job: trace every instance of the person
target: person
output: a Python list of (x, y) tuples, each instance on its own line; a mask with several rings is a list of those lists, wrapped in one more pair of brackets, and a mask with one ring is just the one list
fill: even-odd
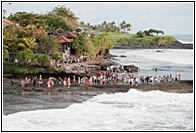
[(21, 86), (24, 87), (25, 87), (25, 83), (24, 80), (21, 80)]
[(47, 82), (46, 87), (48, 90), (48, 96), (51, 96), (51, 93), (49, 87), (50, 89), (50, 83), (51, 85), (50, 81), (50, 77)]
[(67, 85), (68, 83), (68, 88), (70, 88), (71, 82), (70, 81), (70, 77), (68, 77), (67, 82), (68, 82)]
[(138, 86), (138, 79), (139, 78), (135, 77), (135, 85)]
[(43, 84), (42, 79), (38, 81), (39, 87)]
[(176, 73), (175, 80), (176, 82), (178, 79), (178, 75)]
[(181, 76), (181, 74), (178, 74), (178, 80), (180, 80)]
[(59, 77), (59, 83), (61, 86), (62, 81), (61, 77)]
[(80, 76), (78, 76), (78, 84), (80, 84)]
[(66, 78), (65, 76), (63, 83), (66, 88)]
[(50, 84), (50, 79), (48, 79), (46, 88), (50, 88), (50, 86), (51, 82)]
[(40, 73), (39, 80), (42, 80), (42, 75)]
[(147, 83), (152, 84), (153, 82), (153, 77), (151, 75), (149, 78), (149, 82)]
[(26, 76), (25, 81), (27, 84), (28, 82), (28, 78)]
[(14, 80), (15, 79), (11, 78), (11, 83), (12, 87), (14, 84)]
[(134, 78), (131, 77), (131, 81), (130, 82), (132, 87), (135, 83), (134, 82)]
[(149, 76), (147, 76), (146, 79), (146, 83), (150, 82), (149, 81)]
[(75, 82), (75, 74), (73, 77), (73, 82)]
[(34, 77), (33, 82), (34, 87), (36, 84), (36, 77)]

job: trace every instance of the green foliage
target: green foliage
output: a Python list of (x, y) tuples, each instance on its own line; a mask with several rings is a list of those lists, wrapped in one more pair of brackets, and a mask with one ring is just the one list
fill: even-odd
[(175, 39), (175, 38), (171, 36), (151, 36), (139, 35), (141, 34), (139, 33), (144, 34), (144, 33), (140, 31), (136, 34), (138, 35), (130, 34), (125, 35), (127, 34), (113, 33), (115, 34), (111, 33), (108, 33), (108, 36), (109, 34), (111, 40), (116, 40), (112, 42), (115, 42), (115, 44), (125, 46), (136, 46), (149, 45), (150, 43), (159, 45), (160, 44), (165, 44), (170, 43), (176, 40)]
[(28, 59), (32, 59), (30, 60), (34, 59), (34, 55), (33, 51), (29, 50), (31, 49), (27, 49), (23, 51), (21, 51), (18, 53), (17, 53), (16, 57), (18, 60), (22, 60), (26, 62)]
[(47, 55), (43, 54), (39, 54), (38, 56), (37, 54), (37, 61), (43, 66), (49, 66), (50, 64), (50, 57)]
[(38, 52), (43, 53), (49, 54), (53, 53), (58, 52), (58, 48), (60, 47), (60, 42), (59, 42), (57, 37), (55, 36), (43, 36), (43, 37), (42, 41), (38, 44)]
[(53, 59), (57, 60), (61, 60), (62, 58), (62, 56), (58, 53), (54, 53), (52, 56)]
[(22, 50), (29, 49), (33, 49), (35, 46), (35, 35), (34, 31), (35, 32), (33, 28), (28, 28), (30, 29), (24, 28), (18, 28), (15, 26), (11, 25), (6, 27), (2, 30), (4, 31), (3, 34), (3, 47), (7, 49), (10, 53), (16, 53)]
[(153, 33), (155, 33), (157, 37), (159, 33), (160, 35), (160, 33), (163, 34), (165, 33), (161, 30), (149, 29), (150, 30), (145, 30), (142, 32), (141, 30), (137, 32), (137, 35), (141, 37), (149, 36), (153, 36)]
[(131, 24), (129, 23), (124, 22), (126, 21), (122, 21), (119, 26), (120, 26), (120, 27), (123, 31), (123, 33), (126, 33), (126, 29), (128, 33), (128, 30), (130, 33), (131, 28)]
[(30, 24), (42, 26), (46, 24), (46, 19), (43, 19), (43, 15), (42, 14), (38, 14), (25, 12), (16, 12), (15, 14), (11, 14), (8, 18), (10, 20), (14, 22), (20, 22), (21, 26), (24, 27), (25, 27)]
[(72, 46), (75, 50), (76, 53), (74, 54), (80, 55), (84, 55), (87, 51), (88, 53), (88, 41), (89, 43), (87, 36), (87, 34), (83, 33), (79, 35), (78, 38), (74, 39), (73, 41), (73, 45)]
[(94, 37), (90, 39), (94, 47), (97, 48), (99, 46), (100, 42), (100, 38), (96, 37), (98, 38)]
[(38, 73), (38, 69), (34, 67), (29, 65), (17, 64), (13, 63), (15, 64), (7, 62), (3, 64), (3, 73), (7, 73), (10, 74), (8, 73), (23, 74), (28, 74), (26, 73), (37, 74)]
[(5, 60), (9, 58), (9, 54), (8, 50), (4, 49), (3, 50), (3, 60)]

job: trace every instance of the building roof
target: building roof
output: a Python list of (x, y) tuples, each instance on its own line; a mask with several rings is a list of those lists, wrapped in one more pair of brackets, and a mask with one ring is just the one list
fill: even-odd
[(27, 30), (29, 28), (35, 28), (35, 25), (30, 24), (26, 26)]
[(73, 41), (67, 38), (63, 35), (59, 36), (58, 38), (61, 43), (69, 43)]
[(69, 31), (68, 31), (63, 34), (63, 35), (68, 38), (77, 38), (77, 35)]
[(21, 27), (19, 25), (11, 21), (6, 18), (3, 18), (3, 27), (5, 27), (9, 25), (14, 25), (18, 27)]
[(38, 34), (42, 33), (47, 34), (45, 30), (41, 28), (37, 28), (39, 29), (36, 29), (35, 33)]

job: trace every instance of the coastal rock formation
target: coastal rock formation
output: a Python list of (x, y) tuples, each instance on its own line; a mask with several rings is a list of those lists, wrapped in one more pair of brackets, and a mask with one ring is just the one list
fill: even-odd
[(122, 55), (119, 57), (128, 57), (126, 55)]
[(137, 67), (133, 65), (126, 65), (128, 66), (124, 66), (124, 70), (125, 70), (132, 73), (134, 72), (138, 72), (140, 69)]
[(134, 44), (130, 46), (122, 46), (120, 45), (114, 46), (114, 49), (193, 49), (193, 44), (183, 44), (180, 42), (176, 40), (175, 41), (167, 44), (163, 43), (158, 44), (152, 43), (151, 43), (147, 45), (140, 45)]

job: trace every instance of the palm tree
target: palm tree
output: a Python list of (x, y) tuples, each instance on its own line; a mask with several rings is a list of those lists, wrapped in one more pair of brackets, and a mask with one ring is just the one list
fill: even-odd
[(124, 30), (124, 34), (125, 32), (125, 30), (126, 26), (125, 28), (126, 22), (124, 21), (123, 20), (120, 24), (120, 28)]
[(163, 34), (165, 33), (161, 30), (157, 30), (156, 35), (157, 33), (157, 37), (159, 33)]
[(35, 47), (36, 42), (34, 37), (29, 37), (31, 36), (24, 38), (23, 39), (25, 43), (26, 48), (30, 49), (34, 49)]

